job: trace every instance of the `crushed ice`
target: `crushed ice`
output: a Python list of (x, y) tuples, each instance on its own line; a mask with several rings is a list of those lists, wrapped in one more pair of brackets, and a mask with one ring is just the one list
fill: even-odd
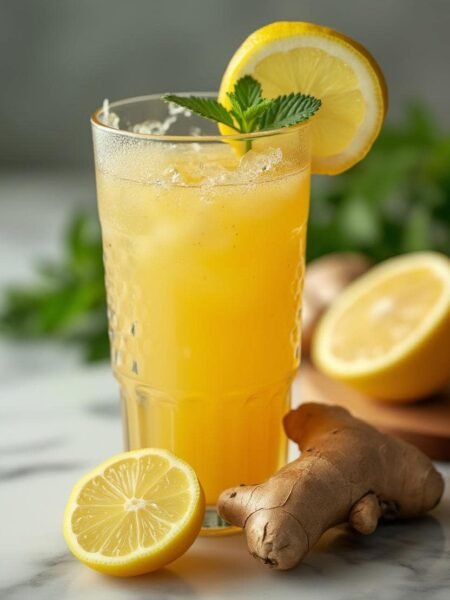
[[(271, 147), (260, 150), (250, 150), (241, 157), (228, 166), (214, 160), (209, 160), (209, 151), (205, 156), (205, 161), (201, 161), (201, 154), (205, 147), (196, 142), (184, 145), (184, 151), (193, 152), (196, 158), (189, 162), (187, 182), (184, 176), (174, 165), (161, 169), (155, 183), (163, 186), (172, 185), (201, 185), (207, 188), (217, 185), (239, 185), (252, 183), (275, 169), (283, 161), (283, 154), (280, 148)], [(136, 133), (159, 135), (164, 135), (177, 120), (180, 114), (187, 118), (192, 115), (191, 111), (173, 103), (168, 103), (168, 115), (163, 121), (149, 120), (131, 126), (129, 130)], [(108, 126), (119, 129), (119, 119), (118, 115), (110, 111), (109, 100), (105, 99), (103, 103), (102, 120)], [(193, 125), (189, 130), (189, 134), (194, 137), (202, 135), (201, 129)], [(180, 144), (174, 144), (169, 147), (176, 152), (180, 150)]]
[(174, 116), (180, 115), (181, 114), (185, 116), (186, 117), (190, 117), (192, 114), (192, 112), (184, 107), (183, 107), (172, 102), (168, 102), (168, 109), (169, 115)]
[(102, 119), (105, 125), (119, 130), (119, 124), (120, 120), (117, 114), (110, 112), (109, 105), (109, 99), (104, 99), (102, 107)]
[(240, 171), (247, 181), (255, 179), (266, 172), (271, 170), (282, 161), (283, 157), (282, 150), (279, 148), (270, 148), (265, 152), (257, 152), (253, 150), (249, 151), (241, 157), (238, 170)]
[(147, 120), (141, 123), (139, 123), (131, 127), (130, 130), (135, 133), (145, 134), (162, 135), (166, 134), (170, 128), (177, 120), (179, 115), (182, 115), (189, 118), (192, 114), (189, 110), (170, 102), (168, 105), (168, 110), (169, 114), (163, 121), (153, 120)]
[[(243, 185), (253, 183), (265, 175), (272, 174), (274, 169), (283, 161), (283, 154), (281, 149), (271, 147), (264, 151), (259, 151), (251, 150), (241, 157), (239, 161), (228, 167), (215, 161), (208, 161), (208, 157), (205, 155), (205, 161), (192, 161), (189, 165), (189, 177), (193, 179), (197, 184), (207, 188), (219, 185)], [(171, 176), (171, 183), (177, 183), (183, 185), (183, 177), (174, 169), (170, 172)], [(165, 171), (169, 174), (169, 170)]]
[(167, 132), (173, 123), (177, 120), (176, 116), (168, 116), (164, 121), (152, 120), (148, 120), (138, 124), (134, 125), (129, 130), (136, 133), (144, 134), (163, 135)]
[(182, 175), (181, 174), (176, 167), (168, 167), (163, 170), (162, 174), (163, 176), (163, 180), (166, 181), (170, 182), (172, 184), (178, 184), (183, 183)]

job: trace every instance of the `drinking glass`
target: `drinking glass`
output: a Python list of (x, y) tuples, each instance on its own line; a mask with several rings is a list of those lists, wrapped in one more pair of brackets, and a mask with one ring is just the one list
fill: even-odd
[(205, 492), (207, 506), (204, 527), (216, 532), (227, 531), (227, 525), (217, 514), (214, 506), (221, 491), (231, 486), (262, 482), (286, 462), (287, 441), (282, 428), (282, 416), (289, 410), (291, 384), (300, 360), (300, 318), (310, 180), (309, 124), (254, 134), (219, 135), (217, 126), (152, 95), (115, 102), (96, 111), (92, 117), (98, 203), (102, 230), (112, 367), (121, 391), (126, 448), (161, 447), (171, 451), (194, 467)]

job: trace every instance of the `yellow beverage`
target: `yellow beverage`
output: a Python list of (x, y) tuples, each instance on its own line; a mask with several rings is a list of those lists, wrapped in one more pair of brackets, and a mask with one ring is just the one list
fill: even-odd
[(306, 126), (295, 131), (254, 142), (253, 150), (242, 156), (228, 143), (165, 144), (146, 139), (122, 145), (113, 144), (103, 153), (101, 137), (108, 134), (101, 130), (96, 141), (98, 198), (103, 237), (113, 370), (121, 388), (128, 448), (157, 447), (168, 449), (194, 467), (205, 491), (207, 505), (213, 505), (222, 490), (233, 485), (263, 481), (278, 469), (286, 460), (286, 440), (282, 428), (282, 417), (289, 410), (291, 381), (299, 362), (300, 312), (310, 180)]

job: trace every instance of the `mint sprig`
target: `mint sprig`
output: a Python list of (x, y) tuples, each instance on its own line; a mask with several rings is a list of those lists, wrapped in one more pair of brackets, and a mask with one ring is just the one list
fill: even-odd
[(250, 75), (246, 75), (237, 81), (232, 92), (227, 93), (231, 106), (230, 110), (215, 99), (193, 96), (178, 96), (169, 94), (162, 97), (165, 101), (174, 103), (187, 109), (207, 119), (224, 124), (239, 133), (250, 133), (288, 127), (306, 120), (315, 114), (321, 105), (321, 101), (313, 96), (300, 93), (293, 93), (270, 99), (263, 98), (261, 84)]

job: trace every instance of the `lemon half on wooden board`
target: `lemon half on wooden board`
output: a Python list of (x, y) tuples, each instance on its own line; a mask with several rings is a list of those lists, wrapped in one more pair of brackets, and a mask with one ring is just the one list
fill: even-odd
[[(367, 154), (380, 131), (387, 109), (387, 89), (382, 72), (375, 60), (363, 46), (346, 36), (327, 27), (303, 22), (276, 22), (261, 28), (250, 35), (237, 50), (227, 67), (220, 86), (219, 101), (230, 109), (230, 103), (226, 93), (232, 92), (237, 80), (248, 73), (261, 83), (264, 97), (271, 98), (295, 92), (313, 95), (322, 101), (321, 107), (310, 121), (312, 136), (312, 173), (337, 174), (350, 168)], [(220, 125), (222, 133), (234, 133), (225, 126)]]
[(71, 552), (82, 562), (94, 569), (111, 575), (130, 576), (147, 573), (163, 567), (183, 554), (195, 540), (201, 528), (205, 504), (203, 492), (193, 469), (168, 451), (148, 448), (124, 453), (105, 461), (85, 476), (75, 485), (66, 507), (64, 518), (64, 536)]
[(406, 401), (421, 398), (438, 391), (450, 382), (450, 259), (444, 255), (432, 252), (420, 252), (389, 259), (375, 267), (346, 288), (323, 317), (313, 338), (312, 355), (314, 363), (329, 376), (348, 383), (365, 393), (380, 399), (396, 401)]

